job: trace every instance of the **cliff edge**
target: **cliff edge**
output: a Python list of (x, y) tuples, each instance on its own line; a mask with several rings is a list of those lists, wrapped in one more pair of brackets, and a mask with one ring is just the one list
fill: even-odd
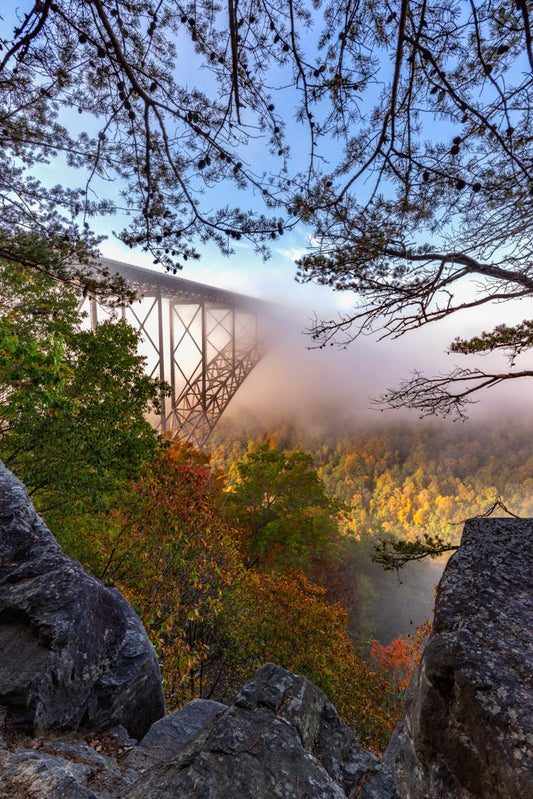
[(154, 650), (137, 615), (120, 593), (88, 575), (79, 563), (66, 556), (34, 509), (25, 488), (0, 461), (0, 722), (4, 730), (41, 736), (52, 731), (102, 730), (121, 724), (136, 738), (141, 737), (165, 711), (160, 671)]
[(406, 799), (527, 799), (533, 795), (533, 519), (474, 518), (466, 522), (460, 547), (448, 563), (437, 592), (433, 633), (427, 645), (418, 671), (410, 687), (403, 718), (393, 736), (385, 760), (396, 776), (401, 796)]

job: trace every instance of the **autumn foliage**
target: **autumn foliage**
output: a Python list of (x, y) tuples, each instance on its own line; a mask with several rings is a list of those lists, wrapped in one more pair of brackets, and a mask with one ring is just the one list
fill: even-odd
[(210, 689), (207, 667), (212, 659), (216, 638), (216, 622), (222, 608), (224, 594), (242, 570), (237, 541), (220, 512), (222, 476), (210, 467), (208, 456), (193, 450), (190, 446), (174, 444), (163, 448), (142, 477), (116, 507), (113, 517), (113, 536), (102, 544), (107, 551), (101, 557), (103, 577), (117, 585), (138, 611), (156, 648), (163, 669), (168, 706), (172, 709), (195, 697), (205, 695)]
[(348, 615), (340, 605), (331, 605), (326, 602), (326, 589), (310, 581), (300, 570), (266, 573), (253, 570), (246, 573), (232, 593), (228, 618), (232, 622), (227, 634), (228, 656), (231, 662), (232, 673), (240, 676), (242, 680), (250, 679), (256, 669), (265, 662), (272, 661), (290, 670), (304, 675), (325, 691), (346, 723), (350, 724), (364, 744), (380, 751), (385, 747), (393, 726), (395, 705), (389, 698), (389, 683), (386, 677), (372, 670), (364, 660), (355, 653), (352, 641), (347, 634)]
[(415, 664), (414, 654), (407, 640), (402, 637), (398, 637), (387, 646), (381, 645), (375, 638), (372, 643), (371, 654), (376, 660), (381, 671), (387, 674), (392, 683), (398, 692), (403, 692), (407, 689)]
[[(184, 444), (166, 441), (145, 464), (141, 477), (128, 484), (110, 500), (112, 510), (79, 521), (79, 534), (71, 537), (71, 552), (104, 581), (119, 588), (140, 614), (161, 663), (168, 708), (174, 709), (197, 697), (231, 702), (237, 690), (268, 660), (305, 676), (322, 689), (365, 746), (382, 752), (398, 719), (407, 683), (420, 655), (425, 636), (423, 632), (382, 645), (370, 628), (361, 626), (364, 602), (371, 613), (373, 587), (361, 570), (369, 556), (357, 535), (349, 528), (359, 510), (330, 500), (323, 478), (327, 469), (316, 470), (310, 456), (300, 450), (279, 450), (273, 442), (250, 445), (230, 469), (213, 466), (210, 456)], [(389, 456), (377, 446), (367, 459), (382, 462)], [(339, 465), (344, 470), (350, 460), (346, 454)]]
[(432, 629), (431, 621), (427, 621), (422, 625), (417, 627), (414, 633), (406, 636), (399, 636), (387, 645), (383, 645), (375, 639), (372, 641), (371, 656), (376, 662), (380, 673), (389, 683), (388, 698), (388, 705), (393, 726), (399, 721), (403, 701), (413, 673), (419, 664), (423, 650)]
[[(240, 518), (237, 513), (239, 502), (228, 503), (228, 492), (223, 474), (210, 464), (209, 456), (182, 444), (166, 443), (146, 466), (143, 475), (115, 500), (113, 512), (86, 529), (84, 551), (94, 573), (118, 587), (138, 611), (155, 646), (162, 667), (168, 707), (172, 710), (197, 697), (231, 700), (236, 690), (269, 660), (305, 676), (321, 687), (365, 744), (379, 751), (385, 747), (395, 718), (396, 703), (391, 700), (389, 676), (368, 665), (356, 651), (347, 630), (349, 620), (345, 607), (331, 601), (326, 585), (318, 585), (311, 572), (324, 579), (335, 567), (329, 547), (320, 543), (326, 529), (332, 542), (337, 528), (322, 485), (308, 457), (263, 452), (253, 462), (253, 487), (240, 484), (243, 497), (256, 497), (261, 461), (270, 480), (275, 478), (277, 506), (269, 509), (268, 523), (274, 522), (266, 533), (260, 529), (261, 546), (253, 550), (253, 532), (247, 503)], [(289, 489), (272, 463), (287, 463)], [(262, 554), (255, 564), (250, 562), (251, 551)], [(267, 542), (270, 536), (274, 557), (269, 557)], [(307, 496), (312, 505), (305, 505), (306, 485), (312, 489)], [(316, 570), (313, 563), (319, 557), (322, 568)], [(250, 515), (257, 521), (258, 509)]]

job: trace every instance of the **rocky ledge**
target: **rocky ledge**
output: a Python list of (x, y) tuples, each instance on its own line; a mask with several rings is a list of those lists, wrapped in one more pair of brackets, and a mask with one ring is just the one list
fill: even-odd
[(239, 694), (234, 705), (230, 707), (206, 700), (196, 700), (154, 724), (140, 743), (129, 739), (123, 727), (83, 738), (36, 739), (29, 745), (0, 750), (1, 796), (10, 799), (135, 799), (199, 798), (279, 799), (399, 799), (391, 773), (376, 757), (362, 750), (354, 736), (340, 721), (336, 712), (323, 693), (305, 679), (268, 663)]
[(86, 729), (96, 731), (122, 724), (132, 736), (141, 737), (165, 711), (160, 672), (153, 648), (137, 615), (118, 591), (109, 589), (86, 573), (80, 564), (65, 555), (34, 509), (24, 487), (0, 461), (0, 718), (5, 729), (41, 736), (50, 732)]

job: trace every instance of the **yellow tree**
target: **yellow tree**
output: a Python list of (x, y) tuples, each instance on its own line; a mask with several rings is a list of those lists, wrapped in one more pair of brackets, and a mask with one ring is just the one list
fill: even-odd
[(272, 661), (290, 670), (302, 674), (322, 688), (337, 708), (343, 720), (353, 728), (361, 742), (380, 751), (385, 748), (397, 717), (397, 701), (386, 675), (373, 671), (355, 651), (347, 632), (348, 615), (343, 606), (327, 604), (326, 589), (313, 583), (300, 570), (290, 569), (283, 573), (249, 570), (236, 585), (227, 600), (222, 618), (225, 623), (225, 643), (228, 668), (238, 681), (249, 679), (261, 664)]

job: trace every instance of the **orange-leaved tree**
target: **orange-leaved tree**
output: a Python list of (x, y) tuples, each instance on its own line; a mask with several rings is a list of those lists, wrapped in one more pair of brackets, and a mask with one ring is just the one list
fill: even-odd
[(376, 640), (372, 640), (371, 655), (376, 661), (380, 671), (389, 682), (389, 705), (393, 709), (393, 714), (398, 720), (405, 695), (414, 671), (419, 664), (423, 650), (432, 630), (431, 621), (427, 621), (415, 629), (414, 633), (407, 636), (399, 636), (387, 645), (382, 645)]
[(326, 588), (313, 583), (301, 569), (282, 565), (282, 558), (263, 558), (259, 566), (245, 568), (250, 542), (228, 523), (222, 508), (225, 500), (223, 475), (209, 465), (209, 457), (185, 445), (173, 443), (163, 447), (154, 459), (146, 464), (143, 476), (126, 491), (112, 512), (93, 531), (93, 571), (122, 590), (138, 611), (157, 650), (163, 669), (168, 706), (171, 710), (196, 697), (226, 699), (267, 660), (304, 675), (322, 688), (338, 709), (342, 718), (356, 731), (362, 741), (380, 751), (385, 747), (394, 722), (395, 704), (390, 694), (390, 682), (382, 672), (374, 671), (356, 653), (346, 630), (348, 618), (343, 606), (328, 604)]
[(157, 457), (147, 465), (143, 475), (123, 498), (110, 520), (107, 538), (100, 537), (102, 577), (115, 584), (138, 611), (156, 648), (163, 670), (168, 706), (174, 708), (193, 698), (210, 694), (212, 679), (210, 664), (218, 658), (217, 619), (221, 609), (224, 593), (243, 569), (237, 543), (231, 529), (221, 515), (220, 505), (223, 476), (209, 465), (209, 456), (194, 450), (190, 445), (174, 443), (163, 448)]
[(412, 674), (417, 663), (416, 654), (412, 646), (408, 640), (402, 636), (399, 636), (386, 646), (380, 644), (377, 640), (373, 640), (371, 650), (371, 656), (375, 658), (381, 671), (387, 675), (398, 694), (402, 694), (406, 691)]
[(346, 611), (339, 605), (331, 605), (326, 602), (326, 589), (313, 583), (300, 570), (288, 569), (283, 573), (252, 570), (246, 572), (234, 585), (225, 603), (222, 619), (225, 623), (225, 640), (227, 667), (239, 681), (250, 679), (256, 668), (269, 660), (303, 675), (322, 688), (337, 708), (342, 719), (354, 729), (363, 743), (379, 751), (385, 748), (393, 726), (391, 711), (395, 709), (388, 700), (388, 680), (381, 674), (375, 672), (356, 654), (346, 630), (348, 619)]

